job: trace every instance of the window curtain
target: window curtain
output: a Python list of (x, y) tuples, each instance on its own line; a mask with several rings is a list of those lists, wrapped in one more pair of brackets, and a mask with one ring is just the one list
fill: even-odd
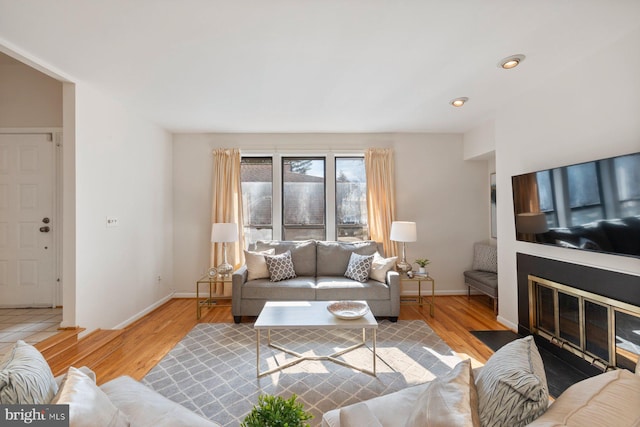
[[(516, 216), (522, 213), (539, 213), (540, 211), (539, 193), (538, 192), (537, 177), (535, 173), (529, 173), (531, 174), (522, 175), (514, 178), (512, 184), (514, 188), (513, 191), (516, 196), (514, 204), (514, 208)], [(529, 233), (523, 233), (516, 230), (518, 239), (528, 241), (537, 242), (535, 234)]]
[[(238, 223), (239, 242), (227, 243), (227, 254), (228, 262), (236, 269), (244, 263), (244, 240), (241, 181), (241, 154), (239, 149), (227, 149), (221, 148), (213, 151), (212, 209), (211, 223)], [(223, 243), (211, 243), (211, 266), (217, 266), (223, 262)], [(210, 226), (208, 237), (212, 231)]]
[(365, 151), (365, 161), (367, 192), (368, 226), (371, 239), (383, 243), (384, 253), (388, 257), (397, 255), (396, 243), (390, 240), (391, 223), (395, 218), (395, 178), (393, 153), (391, 149), (370, 148)]

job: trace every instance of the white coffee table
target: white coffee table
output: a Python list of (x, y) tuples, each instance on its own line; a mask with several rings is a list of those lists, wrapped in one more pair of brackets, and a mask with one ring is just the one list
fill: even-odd
[[(306, 302), (296, 301), (274, 302), (270, 301), (266, 303), (254, 325), (256, 332), (256, 372), (259, 377), (279, 371), (306, 360), (327, 360), (362, 372), (376, 377), (376, 332), (378, 324), (370, 311), (364, 316), (358, 319), (350, 320), (339, 319), (326, 310), (331, 301), (312, 301)], [(362, 329), (362, 342), (335, 353), (325, 356), (306, 356), (277, 345), (271, 342), (271, 329)], [(297, 359), (260, 373), (260, 335), (262, 330), (267, 330), (268, 344), (271, 347), (292, 355)], [(366, 329), (372, 330), (372, 350), (373, 370), (369, 370), (355, 366), (337, 358), (339, 356), (366, 345)]]

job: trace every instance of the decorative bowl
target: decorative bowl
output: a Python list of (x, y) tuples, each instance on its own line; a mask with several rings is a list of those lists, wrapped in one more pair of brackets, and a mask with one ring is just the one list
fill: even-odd
[(368, 306), (365, 302), (355, 301), (338, 301), (332, 303), (327, 306), (327, 310), (336, 317), (340, 319), (349, 320), (353, 320), (358, 319), (366, 315), (369, 310)]

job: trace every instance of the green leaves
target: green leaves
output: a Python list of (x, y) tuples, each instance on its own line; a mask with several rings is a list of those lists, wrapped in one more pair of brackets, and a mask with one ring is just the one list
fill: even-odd
[(310, 427), (305, 421), (314, 417), (305, 411), (302, 403), (295, 401), (297, 397), (294, 393), (289, 399), (285, 399), (279, 396), (265, 395), (258, 396), (258, 403), (242, 422), (240, 427)]

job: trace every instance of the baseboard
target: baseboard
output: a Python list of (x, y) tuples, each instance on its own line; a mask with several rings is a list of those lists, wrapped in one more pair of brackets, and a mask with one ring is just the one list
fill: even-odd
[(496, 320), (503, 325), (515, 332), (519, 331), (518, 330), (518, 326), (505, 318), (499, 315), (498, 315)]
[(124, 321), (114, 327), (113, 329), (122, 329), (136, 321), (162, 305), (174, 297), (175, 292), (172, 292), (167, 295), (146, 308)]

